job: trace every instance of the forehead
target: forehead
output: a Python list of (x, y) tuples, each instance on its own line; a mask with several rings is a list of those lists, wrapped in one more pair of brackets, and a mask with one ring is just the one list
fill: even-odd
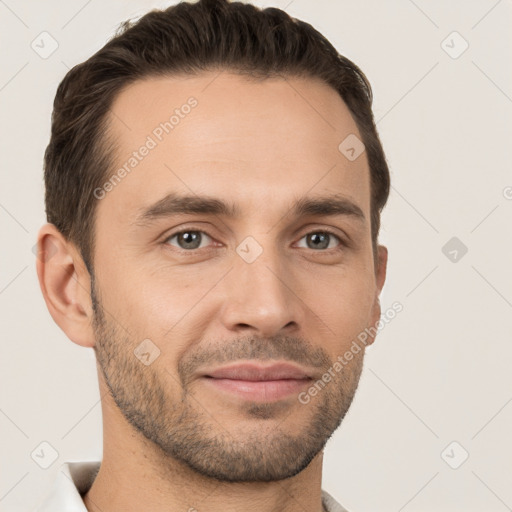
[(235, 198), (252, 205), (266, 205), (265, 211), (278, 208), (277, 198), (295, 197), (324, 192), (341, 193), (354, 200), (364, 211), (369, 209), (369, 171), (365, 152), (352, 162), (338, 149), (341, 142), (352, 134), (360, 138), (358, 129), (346, 105), (335, 90), (318, 80), (291, 77), (266, 79), (257, 81), (223, 71), (191, 75), (149, 78), (131, 84), (119, 93), (111, 108), (110, 130), (116, 141), (115, 165), (109, 176), (118, 175), (97, 210), (112, 209), (127, 219), (148, 204), (171, 192), (181, 192), (189, 194), (206, 194), (231, 200)]

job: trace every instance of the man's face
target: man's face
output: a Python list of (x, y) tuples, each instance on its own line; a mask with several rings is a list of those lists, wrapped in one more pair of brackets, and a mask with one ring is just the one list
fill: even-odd
[[(227, 481), (268, 481), (290, 477), (304, 469), (321, 450), (344, 416), (356, 391), (363, 362), (363, 349), (307, 403), (299, 399), (349, 348), (359, 333), (379, 319), (378, 283), (373, 260), (370, 219), (370, 179), (366, 153), (351, 162), (337, 147), (348, 135), (360, 134), (344, 103), (335, 91), (318, 81), (290, 78), (255, 82), (227, 73), (141, 80), (122, 91), (112, 106), (111, 129), (118, 142), (115, 172), (127, 162), (132, 163), (98, 203), (95, 231), (94, 279), (96, 351), (102, 374), (122, 414), (136, 429), (168, 455), (204, 475)], [(273, 381), (245, 382), (211, 377), (220, 368), (246, 362), (264, 368), (280, 362), (292, 363), (305, 374), (287, 381), (274, 374)], [(338, 200), (336, 209), (296, 208), (296, 201)], [(216, 199), (207, 210), (199, 199)], [(179, 203), (170, 201), (185, 195), (194, 199)], [(172, 128), (160, 126), (174, 114)], [(227, 211), (217, 208), (223, 202)]]

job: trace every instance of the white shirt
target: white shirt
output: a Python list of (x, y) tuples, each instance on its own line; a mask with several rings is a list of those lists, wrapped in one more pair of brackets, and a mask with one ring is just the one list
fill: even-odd
[[(58, 475), (45, 499), (33, 512), (88, 512), (83, 502), (82, 497), (90, 488), (99, 470), (101, 461), (88, 461), (86, 462), (68, 462), (63, 464), (60, 469)], [(348, 512), (330, 495), (326, 491), (322, 490), (322, 502), (328, 512)]]

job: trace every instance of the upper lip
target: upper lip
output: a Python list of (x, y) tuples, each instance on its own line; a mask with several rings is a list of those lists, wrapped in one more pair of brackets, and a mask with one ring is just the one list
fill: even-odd
[(282, 362), (269, 365), (264, 365), (253, 363), (241, 363), (225, 366), (220, 368), (216, 368), (210, 371), (203, 372), (203, 376), (221, 379), (243, 380), (250, 381), (262, 381), (292, 379), (306, 379), (311, 378), (308, 372), (297, 366), (286, 362)]

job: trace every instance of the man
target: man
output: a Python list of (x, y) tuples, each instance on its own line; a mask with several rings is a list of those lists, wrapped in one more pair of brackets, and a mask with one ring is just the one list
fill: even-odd
[(188, 511), (329, 512), (346, 510), (321, 488), (323, 448), (350, 408), (362, 370), (365, 346), (373, 342), (372, 336), (343, 365), (339, 361), (361, 333), (376, 325), (380, 316), (379, 294), (385, 281), (387, 250), (377, 243), (381, 212), (389, 193), (389, 172), (373, 120), (371, 89), (363, 73), (308, 24), (293, 19), (278, 9), (260, 10), (251, 5), (208, 0), (151, 12), (134, 24), (128, 24), (96, 54), (69, 72), (56, 92), (51, 137), (45, 156), (46, 208), (48, 223), (39, 230), (38, 277), (51, 316), (73, 342), (95, 350), (103, 413), (103, 457), (101, 462), (65, 464), (52, 492), (38, 510), (139, 511)]

